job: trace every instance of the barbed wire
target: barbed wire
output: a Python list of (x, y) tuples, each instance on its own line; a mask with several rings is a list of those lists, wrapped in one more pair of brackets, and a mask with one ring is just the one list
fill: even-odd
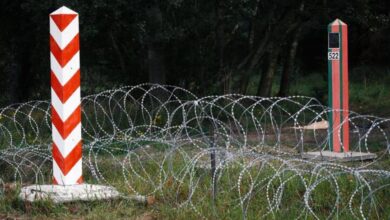
[[(260, 218), (276, 216), (278, 212), (293, 205), (299, 211), (294, 218), (332, 218), (345, 215), (363, 219), (381, 215), (390, 207), (385, 205), (384, 191), (389, 190), (389, 135), (390, 119), (349, 112), (348, 122), (350, 126), (350, 150), (357, 152), (374, 152), (378, 156), (375, 160), (346, 163), (302, 159), (302, 153), (309, 151), (320, 151), (328, 149), (329, 131), (323, 127), (307, 129), (307, 125), (327, 122), (329, 112), (342, 110), (329, 109), (314, 98), (302, 96), (276, 97), (268, 98), (235, 94), (198, 97), (189, 91), (179, 87), (150, 84), (142, 84), (102, 92), (82, 98), (82, 123), (84, 176), (87, 181), (115, 186), (125, 198), (131, 195), (154, 195), (161, 201), (172, 205), (172, 209), (187, 208), (200, 217), (206, 218), (210, 214), (222, 218), (227, 209), (240, 213), (244, 219), (251, 215)], [(51, 114), (49, 101), (31, 101), (0, 108), (0, 183), (3, 189), (7, 183), (17, 183), (21, 185), (51, 183), (52, 176), (51, 137)]]

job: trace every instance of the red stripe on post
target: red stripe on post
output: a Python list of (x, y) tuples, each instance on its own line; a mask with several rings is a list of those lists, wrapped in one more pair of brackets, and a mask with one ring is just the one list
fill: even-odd
[(58, 185), (58, 183), (54, 177), (53, 176), (52, 181), (53, 185)]
[(63, 67), (68, 63), (79, 50), (79, 34), (77, 34), (66, 47), (62, 50), (52, 36), (50, 34), (50, 48), (51, 52), (56, 59), (62, 68)]
[(55, 15), (51, 15), (51, 17), (61, 32), (75, 19), (76, 16), (77, 18), (77, 14), (59, 14)]
[(67, 83), (66, 83), (63, 87), (60, 82), (54, 73), (51, 70), (51, 85), (54, 91), (61, 101), (63, 103), (65, 103), (74, 92), (79, 88), (80, 80), (80, 70), (77, 70), (77, 71)]
[(342, 67), (343, 73), (342, 77), (343, 81), (342, 89), (343, 88), (342, 94), (343, 102), (343, 113), (342, 111), (344, 123), (343, 124), (343, 142), (344, 152), (348, 152), (349, 150), (349, 120), (348, 122), (349, 116), (349, 79), (348, 54), (348, 29), (347, 25), (343, 25), (342, 28), (342, 50), (343, 48), (342, 61), (343, 65)]
[(81, 106), (79, 105), (69, 117), (64, 121), (62, 121), (55, 108), (52, 105), (52, 123), (56, 128), (60, 134), (63, 139), (66, 139), (68, 136), (81, 121)]
[(77, 184), (82, 184), (84, 182), (83, 177), (84, 176), (80, 176), (80, 177), (77, 181), (76, 180)]
[(74, 166), (82, 157), (82, 145), (81, 140), (65, 158), (64, 158), (55, 143), (53, 143), (52, 150), (53, 159), (54, 159), (64, 175), (67, 175), (69, 172)]

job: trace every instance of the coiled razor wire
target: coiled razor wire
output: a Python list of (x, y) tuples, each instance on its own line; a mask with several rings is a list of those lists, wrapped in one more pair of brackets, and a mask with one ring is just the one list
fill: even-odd
[[(360, 152), (375, 152), (378, 156), (376, 160), (347, 163), (300, 159), (303, 152), (329, 149), (328, 141), (330, 136), (328, 129), (304, 129), (305, 125), (327, 120), (330, 111), (337, 111), (324, 106), (314, 98), (302, 96), (278, 97), (268, 98), (235, 94), (199, 97), (181, 87), (143, 84), (103, 92), (82, 98), (82, 124), (84, 177), (89, 184), (94, 182), (114, 186), (126, 197), (132, 195), (154, 196), (161, 202), (169, 204), (173, 210), (185, 210), (202, 218), (210, 217), (225, 218), (233, 213), (238, 213), (244, 219), (251, 217), (260, 218), (277, 218), (288, 212), (291, 218), (327, 219), (346, 216), (359, 219), (380, 218), (389, 215), (390, 177), (388, 152), (390, 119), (348, 112), (351, 133), (350, 150)], [(22, 185), (51, 183), (52, 176), (51, 137), (51, 114), (49, 101), (33, 101), (13, 105), (0, 109), (0, 184), (15, 183)], [(287, 210), (294, 210), (293, 215)]]

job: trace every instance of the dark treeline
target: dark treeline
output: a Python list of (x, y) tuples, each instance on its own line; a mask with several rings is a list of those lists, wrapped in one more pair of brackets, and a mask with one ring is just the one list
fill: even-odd
[[(327, 25), (337, 17), (349, 25), (350, 68), (364, 65), (389, 68), (390, 46), (390, 0), (353, 0), (349, 1), (331, 0), (89, 0), (67, 1), (1, 0), (0, 5), (0, 69), (1, 105), (35, 99), (48, 99), (50, 94), (49, 47), (49, 13), (64, 5), (78, 12), (80, 16), (82, 94), (89, 94), (110, 88), (147, 82), (177, 85), (184, 87), (200, 95), (216, 93), (243, 93), (263, 96), (278, 95), (284, 96), (291, 94), (290, 87), (292, 81), (299, 75), (316, 72), (326, 80), (327, 68), (326, 54), (327, 40)], [(351, 79), (360, 77), (352, 74)]]

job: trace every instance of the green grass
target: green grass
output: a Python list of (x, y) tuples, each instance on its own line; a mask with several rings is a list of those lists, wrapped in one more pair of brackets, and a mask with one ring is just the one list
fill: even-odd
[(4, 198), (0, 200), (0, 219), (8, 218), (12, 219), (16, 218), (27, 219), (121, 219), (138, 216), (148, 211), (147, 207), (142, 205), (136, 204), (134, 202), (123, 200), (116, 200), (100, 202), (75, 202), (64, 204), (55, 204), (50, 201), (45, 201), (30, 203), (25, 202), (18, 199), (16, 192), (8, 193)]
[[(244, 159), (234, 162), (220, 173), (217, 185), (217, 198), (213, 201), (211, 186), (210, 170), (200, 168), (188, 167), (188, 161), (178, 154), (174, 154), (170, 160), (163, 164), (164, 171), (171, 168), (171, 172), (161, 173), (159, 165), (164, 157), (156, 155), (155, 161), (142, 158), (137, 162), (135, 156), (129, 159), (133, 159), (132, 168), (137, 174), (129, 170), (125, 172), (128, 182), (124, 181), (122, 170), (112, 158), (102, 155), (98, 161), (103, 175), (109, 183), (125, 194), (130, 195), (134, 194), (133, 188), (140, 193), (155, 197), (155, 203), (147, 205), (137, 203), (131, 200), (123, 199), (109, 201), (81, 202), (75, 202), (63, 204), (55, 204), (50, 201), (44, 201), (31, 204), (20, 200), (17, 196), (19, 192), (20, 185), (6, 190), (0, 198), (0, 218), (57, 219), (131, 219), (148, 216), (160, 219), (201, 219), (199, 213), (207, 219), (243, 219), (243, 214), (239, 199), (251, 190), (251, 195), (242, 203), (246, 211), (245, 215), (247, 219), (288, 219), (299, 216), (309, 219), (315, 219), (305, 208), (304, 203), (305, 184), (311, 186), (316, 180), (320, 180), (320, 176), (305, 174), (303, 176), (304, 181), (292, 171), (286, 170), (274, 179), (275, 170), (285, 166), (279, 161), (271, 160), (269, 164), (264, 166), (259, 164), (250, 168), (239, 177), (243, 168), (239, 163), (245, 163)], [(309, 202), (314, 211), (321, 220), (328, 217), (342, 219), (354, 219), (348, 208), (349, 199), (359, 183), (352, 174), (335, 172), (340, 194), (340, 202), (336, 205), (335, 181), (331, 179), (325, 179), (318, 184), (312, 192)], [(373, 194), (375, 206), (368, 201), (364, 202), (363, 209), (369, 219), (386, 219), (390, 217), (390, 192), (386, 186)], [(358, 192), (352, 201), (352, 209), (359, 216), (359, 209), (361, 198), (369, 194), (365, 188)], [(377, 177), (372, 175), (367, 177), (379, 181), (370, 183), (374, 187), (389, 184), (390, 180)], [(269, 206), (275, 204), (273, 199), (280, 196), (282, 203), (272, 212), (268, 214)], [(191, 172), (179, 175), (182, 179), (173, 179), (172, 172), (177, 174), (187, 168), (192, 168)], [(96, 183), (95, 179), (86, 171), (85, 178), (87, 183)], [(161, 182), (163, 187), (155, 193), (151, 193), (156, 187), (152, 185)], [(184, 203), (192, 193), (192, 205)], [(197, 184), (196, 191), (191, 191), (189, 185)], [(388, 160), (384, 160), (383, 165), (388, 167)], [(271, 204), (268, 204), (267, 196), (271, 198)], [(283, 192), (279, 187), (284, 182)], [(326, 175), (327, 170), (318, 173)], [(240, 188), (236, 183), (240, 179)], [(206, 156), (200, 160), (206, 160)]]

